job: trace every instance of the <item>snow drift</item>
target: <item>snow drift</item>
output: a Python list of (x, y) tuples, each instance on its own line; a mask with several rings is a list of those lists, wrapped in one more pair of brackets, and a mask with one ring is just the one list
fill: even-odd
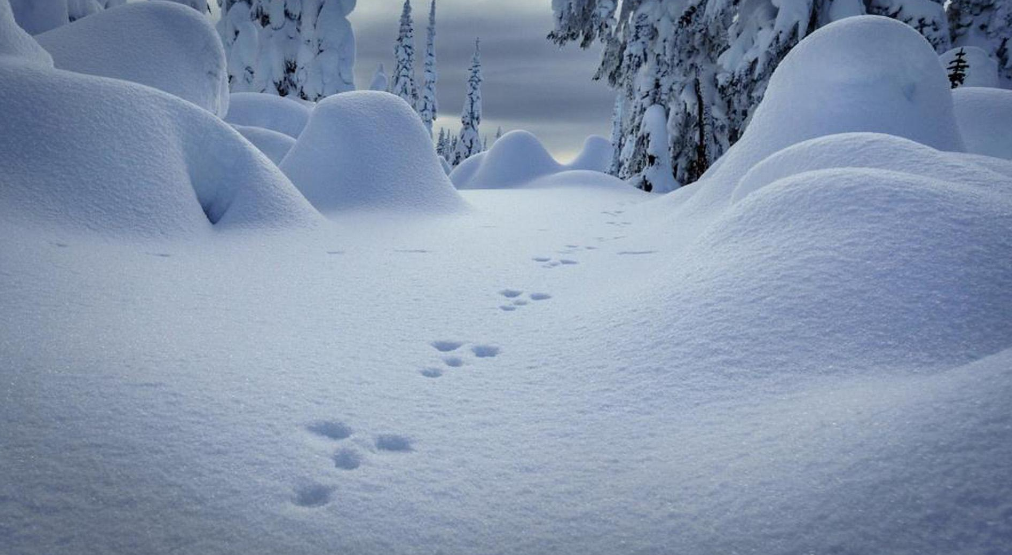
[(998, 63), (981, 48), (973, 46), (964, 46), (951, 49), (940, 56), (940, 64), (946, 69), (955, 59), (958, 52), (963, 51), (965, 55), (964, 60), (968, 65), (961, 87), (999, 87), (998, 68)]
[(563, 167), (553, 158), (538, 139), (530, 132), (519, 130), (508, 132), (494, 143), (481, 159), (472, 176), (467, 176), (468, 171), (451, 173), (451, 178), (458, 189), (495, 189), (516, 187), (539, 177), (562, 171)]
[(323, 213), (352, 209), (384, 209), (428, 213), (444, 213), (462, 209), (466, 206), (450, 182), (437, 158), (428, 133), (412, 108), (396, 96), (384, 92), (358, 91), (328, 97), (316, 106), (303, 133), (280, 167), (311, 203)]
[(51, 227), (89, 231), (126, 237), (191, 235), (217, 226), (270, 228), (311, 224), (319, 218), (286, 178), (272, 164), (218, 118), (176, 97), (136, 84), (0, 61), (0, 100), (6, 111), (0, 141), (0, 211), (4, 219)]
[(275, 95), (259, 93), (233, 93), (230, 98), (229, 108), (224, 120), (236, 125), (265, 128), (288, 136), (296, 140), (307, 124), (311, 112), (310, 108), (291, 99)]
[(725, 206), (738, 182), (753, 166), (772, 154), (794, 144), (817, 137), (846, 132), (873, 132), (900, 136), (943, 151), (964, 151), (964, 146), (956, 121), (949, 81), (933, 48), (918, 32), (902, 23), (878, 15), (847, 18), (821, 28), (800, 42), (783, 60), (771, 78), (769, 86), (742, 138), (694, 185), (676, 192), (674, 202), (681, 202), (684, 213), (707, 213)]
[(281, 162), (295, 144), (296, 140), (289, 136), (272, 130), (259, 127), (235, 125), (231, 126), (255, 146), (259, 150), (265, 154), (271, 161), (277, 165)]
[(968, 152), (1012, 160), (1012, 90), (989, 88), (959, 87), (952, 92), (957, 121)]
[(0, 0), (0, 63), (7, 62), (29, 63), (51, 68), (53, 64), (52, 57), (31, 37), (16, 23), (10, 5), (7, 0)]
[(613, 148), (610, 141), (606, 138), (598, 135), (591, 135), (585, 141), (582, 149), (580, 153), (573, 161), (566, 165), (567, 170), (582, 170), (606, 173), (611, 164), (613, 153)]
[(37, 36), (39, 43), (53, 56), (56, 67), (74, 72), (120, 79), (150, 86), (189, 101), (219, 116), (226, 114), (229, 100), (228, 79), (225, 53), (217, 34), (207, 17), (188, 7), (170, 2), (139, 2), (100, 12)]

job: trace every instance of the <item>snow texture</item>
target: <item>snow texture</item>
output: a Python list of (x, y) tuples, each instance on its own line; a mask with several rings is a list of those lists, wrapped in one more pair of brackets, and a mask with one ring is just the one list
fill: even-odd
[(968, 152), (1000, 158), (1012, 161), (1012, 90), (991, 88), (980, 88), (963, 86), (952, 91), (956, 117)]
[(481, 157), (479, 166), (473, 170), (460, 166), (451, 175), (454, 184), (458, 189), (481, 188), (495, 189), (517, 187), (539, 177), (562, 171), (562, 167), (535, 136), (528, 131), (516, 130), (505, 134)]
[(980, 48), (971, 46), (952, 48), (940, 56), (940, 62), (944, 68), (948, 68), (955, 58), (958, 52), (963, 51), (965, 55), (964, 59), (968, 66), (962, 87), (999, 87), (998, 63)]
[(466, 206), (447, 177), (432, 147), (431, 138), (412, 107), (394, 95), (375, 91), (359, 91), (330, 97), (319, 103), (312, 113), (308, 125), (280, 167), (312, 204), (323, 213), (360, 209), (389, 210), (427, 214), (435, 214), (459, 211)]
[(8, 0), (0, 0), (0, 63), (20, 63), (31, 64), (43, 67), (53, 67), (52, 57), (30, 36), (16, 23)]
[(77, 20), (109, 8), (123, 5), (128, 0), (13, 0), (9, 3), (13, 9), (14, 16), (19, 25), (31, 34), (36, 35)]
[(570, 170), (583, 170), (600, 172), (604, 173), (607, 172), (611, 164), (613, 156), (613, 148), (609, 139), (598, 135), (591, 135), (585, 141), (582, 149), (578, 156), (565, 167)]
[(295, 144), (296, 140), (290, 136), (268, 129), (260, 127), (246, 126), (236, 125), (231, 125), (245, 138), (268, 157), (274, 164), (279, 165), (284, 158)]
[(57, 68), (75, 72), (130, 81), (153, 87), (193, 103), (219, 116), (226, 114), (229, 99), (227, 67), (223, 48), (215, 30), (207, 17), (192, 9), (172, 2), (139, 2), (104, 11), (36, 36), (37, 40), (53, 56)]
[(260, 127), (284, 134), (294, 139), (298, 139), (309, 119), (311, 110), (307, 106), (288, 98), (269, 94), (257, 93), (233, 93), (230, 98), (229, 109), (224, 119), (230, 124), (253, 127)]

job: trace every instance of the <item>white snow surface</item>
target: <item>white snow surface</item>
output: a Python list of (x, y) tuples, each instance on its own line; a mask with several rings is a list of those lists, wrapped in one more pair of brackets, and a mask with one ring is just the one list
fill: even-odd
[(296, 143), (296, 140), (287, 135), (268, 129), (260, 127), (235, 125), (231, 125), (236, 130), (259, 150), (265, 154), (274, 164), (279, 165), (284, 158)]
[(280, 167), (311, 203), (322, 213), (331, 213), (356, 209), (390, 210), (438, 215), (467, 208), (444, 171), (432, 146), (431, 138), (412, 107), (395, 95), (374, 91), (355, 91), (326, 98), (312, 111), (309, 122)]
[(0, 62), (11, 62), (16, 61), (22, 63), (39, 65), (45, 67), (53, 67), (53, 61), (50, 55), (30, 36), (16, 23), (8, 0), (0, 0)]
[(237, 125), (252, 127), (259, 127), (285, 134), (296, 140), (304, 129), (309, 119), (311, 108), (290, 98), (270, 94), (248, 93), (233, 93), (230, 98), (229, 109), (224, 119), (228, 122)]
[(229, 99), (228, 76), (224, 50), (214, 28), (207, 17), (186, 6), (170, 2), (139, 2), (100, 12), (36, 36), (37, 41), (53, 56), (57, 68), (75, 72), (119, 79), (151, 86), (189, 101), (219, 116), (226, 114)]
[(1002, 89), (964, 86), (953, 90), (953, 98), (957, 120), (968, 152), (1000, 158), (1012, 161), (1012, 90)]
[(964, 60), (968, 65), (962, 87), (999, 87), (998, 62), (987, 54), (983, 49), (973, 46), (964, 46), (951, 49), (940, 56), (940, 62), (944, 68), (948, 68), (955, 58), (957, 53), (962, 50), (964, 54)]
[(594, 171), (603, 173), (607, 172), (612, 160), (613, 152), (613, 148), (610, 140), (602, 136), (596, 135), (590, 135), (585, 141), (582, 149), (578, 156), (565, 167), (570, 170), (579, 170)]
[[(6, 553), (380, 554), (855, 553), (986, 555), (1006, 552), (1012, 535), (1012, 319), (1012, 162), (946, 147), (959, 133), (916, 119), (919, 105), (934, 98), (935, 71), (896, 85), (916, 93), (908, 104), (887, 95), (895, 119), (875, 125), (853, 99), (891, 86), (842, 69), (840, 84), (820, 98), (826, 112), (853, 115), (854, 125), (814, 125), (815, 111), (787, 110), (781, 88), (737, 155), (720, 160), (706, 181), (663, 196), (647, 195), (597, 171), (565, 171), (534, 176), (521, 187), (453, 191), (412, 108), (386, 93), (347, 93), (322, 101), (283, 166), (332, 218), (322, 221), (270, 162), (212, 114), (151, 88), (0, 59), (0, 195), (0, 550)], [(225, 206), (220, 223), (246, 223), (246, 230), (198, 235), (164, 230), (213, 229), (200, 207)], [(407, 204), (431, 217), (404, 217)], [(872, 59), (892, 64), (890, 49)], [(481, 170), (492, 150), (470, 165)]]

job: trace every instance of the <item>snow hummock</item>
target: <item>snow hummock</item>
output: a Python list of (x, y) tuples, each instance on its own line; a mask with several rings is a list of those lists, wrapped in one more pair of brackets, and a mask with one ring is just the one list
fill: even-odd
[(1012, 161), (1012, 90), (991, 88), (960, 86), (952, 92), (956, 117), (968, 152), (1000, 158)]
[(39, 43), (53, 56), (57, 68), (75, 72), (114, 78), (151, 86), (189, 101), (219, 116), (224, 115), (229, 108), (228, 76), (224, 51), (216, 31), (206, 16), (186, 6), (170, 2), (138, 2), (102, 11), (37, 36)]
[(481, 188), (494, 189), (516, 187), (542, 176), (562, 171), (562, 167), (551, 155), (536, 136), (529, 132), (521, 130), (515, 130), (507, 133), (494, 143), (481, 159), (479, 165), (469, 177), (467, 167), (462, 172), (459, 167), (450, 175), (457, 189)]
[(947, 69), (961, 50), (965, 53), (964, 60), (968, 65), (963, 82), (959, 87), (999, 87), (998, 62), (992, 58), (981, 48), (974, 46), (964, 46), (951, 49), (940, 56), (940, 64)]
[(305, 129), (280, 167), (311, 203), (320, 211), (326, 213), (355, 209), (385, 209), (427, 213), (442, 213), (460, 210), (466, 206), (447, 177), (432, 146), (431, 138), (411, 106), (393, 94), (374, 91), (356, 91), (328, 97), (316, 106)]
[(231, 126), (255, 146), (259, 150), (265, 154), (269, 159), (277, 165), (281, 162), (295, 144), (296, 140), (289, 136), (282, 133), (261, 127), (236, 125)]
[(5, 186), (0, 187), (0, 210), (3, 219), (125, 237), (191, 235), (212, 229), (212, 224), (222, 227), (272, 228), (310, 225), (319, 218), (279, 170), (215, 116), (169, 94), (132, 83), (0, 61), (0, 101), (5, 111), (3, 131), (0, 135), (0, 172)]
[(598, 135), (590, 135), (585, 141), (582, 149), (578, 156), (565, 167), (570, 170), (585, 170), (606, 173), (611, 164), (613, 153), (613, 147), (609, 139)]
[(52, 57), (26, 32), (16, 23), (8, 0), (0, 0), (0, 62), (10, 62), (15, 61), (33, 64), (45, 67), (53, 67)]
[(308, 122), (311, 109), (305, 105), (292, 99), (270, 94), (245, 92), (243, 93), (233, 93), (230, 98), (229, 109), (224, 118), (227, 122), (237, 125), (252, 127), (260, 127), (284, 134), (294, 139), (298, 138)]

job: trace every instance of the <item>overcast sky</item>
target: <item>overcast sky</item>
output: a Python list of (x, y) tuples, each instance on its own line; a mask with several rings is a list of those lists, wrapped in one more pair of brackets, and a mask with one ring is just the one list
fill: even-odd
[[(437, 57), (439, 77), (438, 97), (440, 111), (436, 126), (457, 129), (466, 88), (466, 80), (476, 36), (482, 38), (482, 52), (484, 121), (481, 130), (492, 138), (500, 124), (504, 130), (526, 129), (538, 135), (557, 157), (567, 158), (578, 152), (584, 139), (591, 134), (609, 135), (613, 96), (606, 86), (591, 80), (598, 63), (598, 50), (582, 51), (574, 45), (560, 49), (545, 39), (552, 26), (551, 0), (437, 0)], [(378, 64), (383, 62), (389, 75), (393, 66), (393, 47), (397, 36), (403, 0), (359, 0), (351, 19), (355, 31), (358, 50), (356, 81), (359, 88), (367, 88)], [(411, 0), (414, 11), (417, 78), (421, 78), (429, 0)]]

